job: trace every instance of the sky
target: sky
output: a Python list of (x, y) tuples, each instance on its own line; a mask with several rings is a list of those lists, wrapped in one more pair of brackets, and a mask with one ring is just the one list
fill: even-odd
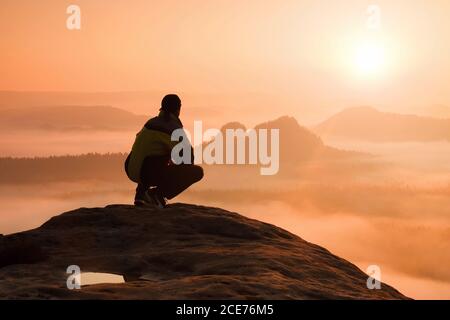
[[(2, 34), (0, 41), (0, 90), (37, 91), (145, 91), (149, 90), (234, 95), (251, 99), (256, 96), (270, 97), (270, 103), (295, 113), (297, 108), (338, 109), (358, 105), (372, 105), (393, 111), (411, 108), (450, 104), (450, 2), (446, 0), (404, 0), (386, 1), (344, 0), (331, 2), (323, 0), (248, 1), (210, 0), (157, 1), (141, 0), (128, 1), (88, 0), (2, 0), (0, 12), (0, 27)], [(81, 30), (70, 30), (66, 28), (67, 6), (77, 4), (81, 10)], [(367, 10), (371, 4), (380, 8), (380, 27), (375, 30), (368, 27), (369, 16)]]

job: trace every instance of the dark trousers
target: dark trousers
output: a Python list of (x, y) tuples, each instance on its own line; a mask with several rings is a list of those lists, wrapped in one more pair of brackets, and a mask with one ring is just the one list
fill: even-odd
[(199, 181), (203, 178), (203, 169), (199, 166), (191, 164), (179, 164), (181, 165), (168, 164), (168, 159), (164, 157), (147, 157), (144, 161), (141, 170), (141, 181), (138, 185), (136, 192), (137, 195), (143, 193), (151, 187), (157, 187), (156, 191), (161, 195), (168, 199), (172, 199), (193, 184)]

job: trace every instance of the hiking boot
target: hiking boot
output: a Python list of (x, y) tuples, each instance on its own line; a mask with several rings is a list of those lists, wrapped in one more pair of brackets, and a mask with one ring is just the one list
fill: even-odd
[(162, 209), (166, 207), (167, 205), (167, 201), (164, 196), (163, 196), (158, 192), (157, 188), (153, 188), (148, 191), (149, 196), (153, 199), (153, 202), (156, 207), (160, 209)]
[(135, 197), (134, 204), (136, 206), (143, 206), (152, 207), (156, 206), (156, 204), (154, 200), (152, 195), (151, 195), (149, 190), (146, 191), (142, 193), (137, 193)]

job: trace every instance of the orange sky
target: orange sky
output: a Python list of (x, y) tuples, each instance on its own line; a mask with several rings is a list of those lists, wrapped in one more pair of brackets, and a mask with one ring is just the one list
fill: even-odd
[[(404, 109), (413, 106), (450, 105), (450, 2), (446, 0), (421, 1), (417, 0), (376, 1), (346, 0), (271, 1), (187, 0), (180, 1), (118, 0), (80, 0), (76, 1), (54, 0), (2, 0), (0, 15), (0, 26), (2, 34), (0, 41), (0, 90), (93, 91), (166, 90), (181, 92), (236, 93), (269, 95), (288, 108), (294, 109), (300, 105), (321, 108), (331, 105), (340, 108), (368, 103), (379, 107)], [(354, 73), (354, 52), (358, 44), (375, 37), (380, 40), (389, 56), (384, 70), (375, 76), (361, 76)], [(73, 2), (81, 7), (82, 28), (79, 32), (66, 30), (66, 7)], [(382, 30), (374, 32), (366, 29), (366, 8), (374, 2), (382, 9)]]

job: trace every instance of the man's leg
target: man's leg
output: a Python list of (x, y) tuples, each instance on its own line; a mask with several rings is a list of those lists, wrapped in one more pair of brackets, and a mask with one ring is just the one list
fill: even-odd
[(138, 199), (142, 198), (145, 193), (149, 188), (150, 186), (146, 184), (142, 183), (138, 183), (136, 190), (135, 200)]
[(140, 178), (140, 183), (138, 183), (136, 190), (135, 200), (147, 199), (146, 193), (151, 186), (156, 186), (160, 178), (163, 166), (164, 160), (157, 157), (148, 157), (144, 159), (141, 167)]
[(178, 165), (173, 165), (167, 166), (161, 174), (161, 178), (158, 182), (158, 192), (163, 196), (168, 199), (172, 199), (193, 184), (199, 181), (203, 178), (203, 170), (200, 166), (189, 164), (182, 164)]

